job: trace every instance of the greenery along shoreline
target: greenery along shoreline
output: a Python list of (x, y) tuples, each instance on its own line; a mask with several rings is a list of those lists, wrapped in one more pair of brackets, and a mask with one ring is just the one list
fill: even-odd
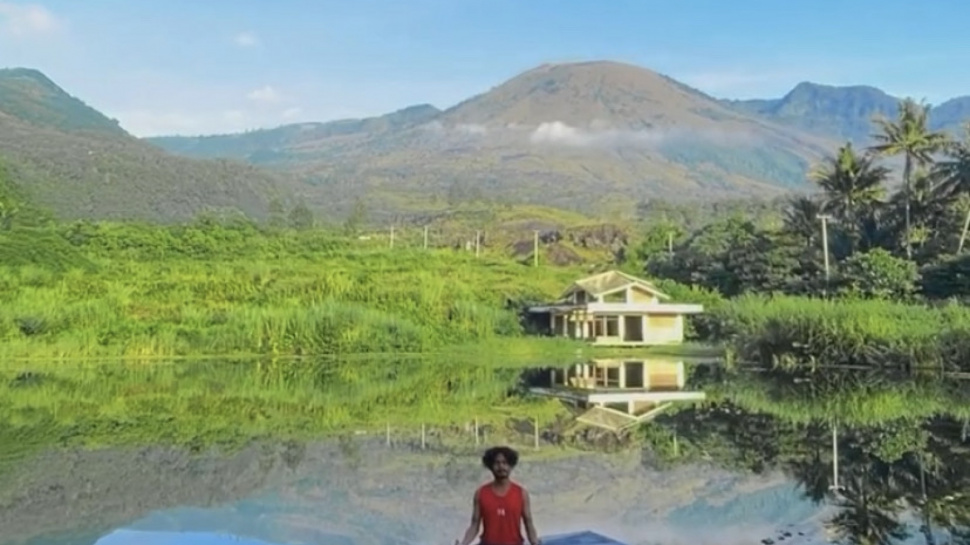
[[(645, 210), (644, 232), (610, 263), (531, 267), (503, 254), (393, 247), (353, 236), (356, 230), (317, 229), (309, 217), (291, 226), (259, 226), (243, 220), (201, 219), (191, 224), (166, 226), (111, 222), (58, 224), (35, 212), (10, 183), (0, 183), (4, 213), (0, 243), (0, 359), (69, 359), (83, 357), (158, 357), (242, 354), (275, 355), (436, 352), (451, 346), (520, 340), (515, 350), (538, 352), (576, 350), (581, 343), (528, 337), (520, 315), (525, 304), (552, 299), (569, 283), (597, 269), (615, 266), (653, 280), (676, 301), (704, 304), (707, 313), (691, 320), (689, 339), (724, 344), (731, 358), (789, 365), (943, 366), (960, 369), (970, 348), (970, 315), (959, 306), (940, 301), (970, 298), (970, 256), (958, 252), (970, 206), (970, 140), (951, 142), (927, 129), (928, 110), (904, 101), (897, 120), (881, 127), (884, 143), (862, 154), (847, 144), (815, 173), (821, 194), (796, 198), (773, 218), (738, 214), (713, 220), (691, 232)], [(890, 172), (876, 163), (875, 154), (903, 153), (919, 169), (905, 172), (903, 189), (891, 194), (887, 188)], [(819, 218), (822, 212), (832, 218), (827, 228), (831, 269), (825, 274)]]
[[(499, 354), (568, 355), (581, 348), (587, 356), (597, 352), (581, 343), (558, 339), (529, 338), (520, 320), (521, 308), (530, 301), (548, 300), (589, 270), (579, 267), (530, 267), (500, 256), (482, 256), (445, 250), (371, 248), (339, 233), (324, 230), (269, 232), (248, 223), (222, 224), (204, 223), (187, 226), (143, 226), (108, 223), (67, 227), (43, 236), (59, 240), (66, 251), (52, 250), (32, 264), (0, 269), (0, 359), (152, 358), (214, 356), (380, 353), (430, 353), (470, 344)], [(958, 370), (970, 354), (970, 312), (958, 305), (904, 302), (847, 295), (831, 301), (802, 295), (743, 295), (728, 299), (704, 286), (690, 287), (662, 278), (657, 283), (677, 301), (704, 303), (706, 312), (692, 320), (688, 340), (722, 344), (734, 360), (771, 364), (848, 364), (872, 366), (935, 365)], [(14, 231), (0, 236), (28, 238), (30, 231)]]

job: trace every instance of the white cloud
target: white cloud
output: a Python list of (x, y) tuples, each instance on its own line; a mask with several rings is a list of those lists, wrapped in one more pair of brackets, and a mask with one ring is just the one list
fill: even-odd
[(260, 40), (254, 33), (247, 31), (243, 31), (236, 35), (233, 40), (236, 45), (240, 47), (247, 48), (255, 47), (260, 45)]
[(621, 129), (610, 128), (599, 122), (591, 122), (589, 129), (571, 126), (559, 121), (541, 123), (529, 135), (529, 141), (533, 144), (580, 148), (598, 148), (615, 149), (619, 148), (654, 149), (661, 144), (676, 142), (681, 143), (691, 143), (704, 142), (727, 146), (747, 146), (759, 141), (757, 135), (742, 127), (733, 128), (728, 131), (717, 128), (707, 128), (680, 126), (643, 130)]
[(585, 130), (567, 125), (559, 121), (541, 123), (530, 135), (530, 141), (536, 144), (555, 144), (578, 147), (600, 146), (647, 145), (659, 143), (665, 135), (658, 131), (641, 131), (604, 129), (600, 130)]
[(61, 28), (62, 24), (47, 8), (38, 4), (26, 4), (0, 1), (0, 34), (16, 37), (23, 37), (48, 34), (56, 31)]
[(266, 85), (247, 94), (247, 98), (253, 101), (271, 103), (279, 102), (281, 99), (279, 92), (274, 88), (272, 86)]
[(281, 116), (285, 119), (292, 119), (298, 116), (302, 113), (302, 109), (298, 107), (293, 107), (287, 109), (282, 112)]

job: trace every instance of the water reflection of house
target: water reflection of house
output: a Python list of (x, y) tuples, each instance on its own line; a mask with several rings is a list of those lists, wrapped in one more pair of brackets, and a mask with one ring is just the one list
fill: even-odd
[(528, 310), (535, 314), (548, 314), (548, 320), (544, 320), (552, 335), (588, 340), (597, 345), (637, 346), (663, 344), (678, 344), (684, 341), (684, 315), (703, 312), (702, 305), (686, 304), (660, 303), (671, 298), (660, 291), (651, 282), (617, 271), (609, 271), (576, 281), (566, 289), (557, 301), (549, 304), (532, 307)]
[(598, 359), (564, 368), (552, 368), (547, 370), (547, 376), (530, 389), (533, 393), (559, 398), (577, 407), (588, 409), (576, 419), (582, 423), (620, 431), (649, 420), (676, 402), (705, 400), (705, 392), (684, 391), (686, 380), (685, 362), (658, 358), (641, 360), (619, 359)]

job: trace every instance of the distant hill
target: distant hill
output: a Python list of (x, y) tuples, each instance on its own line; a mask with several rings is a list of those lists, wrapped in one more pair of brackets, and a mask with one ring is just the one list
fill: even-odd
[(79, 99), (70, 95), (39, 71), (26, 68), (0, 69), (0, 112), (4, 113), (32, 125), (66, 132), (79, 131), (118, 137), (129, 136), (116, 120), (108, 118)]
[(168, 136), (148, 138), (146, 140), (172, 153), (197, 158), (236, 158), (259, 164), (269, 164), (285, 162), (289, 159), (298, 159), (303, 145), (327, 138), (347, 139), (413, 127), (433, 120), (441, 111), (427, 104), (408, 107), (389, 114), (373, 118), (340, 120), (324, 123), (315, 122), (292, 124), (266, 130), (254, 130), (236, 134), (193, 136)]
[(11, 179), (30, 201), (47, 209), (62, 219), (89, 218), (136, 219), (166, 221), (190, 219), (202, 211), (233, 210), (258, 218), (267, 216), (270, 202), (275, 196), (284, 202), (293, 202), (292, 176), (285, 173), (265, 171), (242, 162), (189, 159), (175, 156), (129, 135), (118, 124), (70, 95), (39, 71), (26, 69), (0, 69), (0, 159)]
[(235, 135), (151, 138), (147, 140), (171, 152), (195, 156), (244, 157), (253, 162), (273, 165), (297, 173), (310, 184), (306, 197), (323, 209), (364, 197), (373, 208), (385, 210), (424, 210), (460, 201), (485, 200), (539, 204), (601, 214), (632, 213), (636, 201), (649, 198), (698, 199), (774, 194), (803, 186), (808, 165), (836, 146), (830, 139), (790, 128), (727, 106), (697, 90), (651, 70), (627, 64), (604, 61), (539, 66), (439, 113), (429, 106), (409, 107), (405, 122), (392, 123), (402, 112), (376, 118), (318, 124), (301, 124)]
[[(879, 114), (894, 118), (901, 98), (892, 96), (879, 89), (869, 86), (833, 86), (807, 82), (801, 82), (784, 96), (778, 99), (726, 100), (720, 101), (726, 106), (737, 111), (762, 117), (777, 123), (832, 138), (852, 141), (863, 146), (870, 143), (873, 130), (873, 117)], [(962, 134), (961, 124), (970, 119), (970, 96), (951, 99), (933, 107), (930, 115), (931, 129), (945, 130), (957, 135)]]
[[(294, 124), (237, 134), (132, 138), (115, 122), (65, 92), (40, 72), (28, 69), (0, 70), (0, 157), (34, 200), (64, 217), (137, 218), (159, 220), (185, 219), (209, 209), (232, 209), (263, 218), (273, 198), (292, 204), (298, 196), (320, 213), (343, 218), (361, 201), (373, 220), (443, 213), (462, 203), (542, 205), (613, 218), (634, 216), (638, 203), (659, 199), (674, 201), (773, 196), (810, 187), (805, 178), (808, 167), (845, 140), (867, 142), (874, 113), (893, 115), (899, 99), (868, 86), (835, 87), (803, 82), (780, 99), (719, 100), (664, 75), (625, 63), (601, 61), (540, 65), (445, 110), (424, 103), (372, 118)], [(932, 126), (954, 131), (970, 114), (970, 97), (961, 97), (933, 108)]]

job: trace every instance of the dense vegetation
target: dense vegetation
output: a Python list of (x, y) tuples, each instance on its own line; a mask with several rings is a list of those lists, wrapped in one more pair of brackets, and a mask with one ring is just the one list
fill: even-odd
[[(737, 214), (690, 229), (664, 213), (647, 214), (647, 228), (627, 266), (653, 276), (711, 291), (729, 299), (722, 304), (712, 301), (709, 315), (701, 319), (701, 328), (707, 336), (729, 342), (740, 359), (773, 362), (824, 364), (847, 363), (870, 365), (937, 365), (962, 366), (970, 339), (970, 317), (962, 306), (945, 302), (970, 297), (970, 257), (963, 253), (970, 216), (970, 132), (960, 141), (929, 129), (929, 107), (910, 101), (901, 102), (896, 120), (878, 120), (874, 146), (860, 151), (848, 143), (813, 171), (819, 193), (792, 197), (779, 219), (758, 209), (746, 215)], [(889, 187), (893, 172), (881, 162), (880, 157), (902, 157), (902, 185), (892, 192)]]
[[(69, 246), (75, 259), (91, 266), (57, 271), (60, 262), (5, 269), (0, 274), (0, 354), (6, 357), (157, 356), (215, 354), (314, 354), (360, 352), (425, 352), (451, 345), (522, 334), (518, 311), (524, 302), (553, 296), (581, 272), (574, 269), (530, 268), (507, 259), (465, 252), (385, 248), (322, 231), (267, 231), (247, 222), (231, 224), (203, 223), (173, 227), (79, 223), (59, 228), (58, 234)], [(17, 247), (6, 246), (18, 257)]]

